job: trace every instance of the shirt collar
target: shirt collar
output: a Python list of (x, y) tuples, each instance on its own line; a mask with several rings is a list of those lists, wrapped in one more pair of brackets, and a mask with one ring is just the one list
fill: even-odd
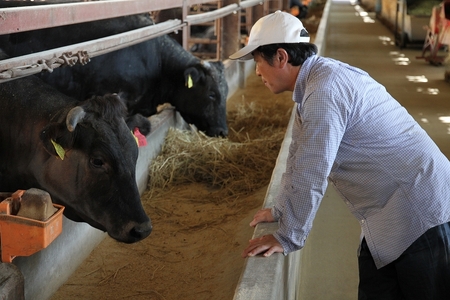
[(296, 83), (294, 89), (293, 97), (293, 101), (299, 104), (301, 104), (306, 88), (307, 83), (307, 79), (311, 71), (312, 67), (317, 59), (318, 58), (317, 54), (312, 56), (306, 59), (306, 61), (302, 64), (296, 80)]

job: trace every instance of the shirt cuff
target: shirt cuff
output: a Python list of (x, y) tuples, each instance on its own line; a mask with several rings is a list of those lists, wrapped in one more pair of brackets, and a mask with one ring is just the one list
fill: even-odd
[(284, 238), (277, 232), (276, 231), (273, 235), (275, 238), (281, 245), (283, 249), (283, 254), (286, 255), (294, 251), (298, 249), (292, 249), (292, 245), (288, 240)]
[(274, 218), (275, 221), (278, 221), (279, 220), (281, 216), (281, 213), (274, 205), (271, 209), (271, 213), (273, 218)]

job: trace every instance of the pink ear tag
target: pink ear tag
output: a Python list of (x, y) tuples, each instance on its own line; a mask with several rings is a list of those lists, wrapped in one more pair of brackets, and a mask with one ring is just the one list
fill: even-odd
[(141, 133), (137, 127), (136, 126), (133, 133), (134, 135), (137, 139), (138, 147), (142, 147), (147, 145), (147, 140), (145, 136)]

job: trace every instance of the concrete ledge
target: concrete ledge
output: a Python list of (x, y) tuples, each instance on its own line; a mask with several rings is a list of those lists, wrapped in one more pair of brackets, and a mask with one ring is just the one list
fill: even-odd
[(152, 129), (151, 128), (151, 133), (147, 138), (147, 146), (139, 148), (139, 154), (136, 169), (136, 179), (140, 195), (144, 193), (147, 188), (149, 177), (149, 167), (151, 160), (159, 154), (168, 130), (171, 127), (182, 129), (188, 129), (189, 127), (178, 112), (173, 109), (166, 109), (159, 114), (150, 117)]
[(327, 27), (330, 9), (330, 7), (332, 0), (327, 0), (327, 2), (325, 6), (323, 11), (321, 20), (319, 24), (314, 42), (317, 46), (318, 47), (319, 55), (323, 55), (325, 53), (326, 47), (326, 36), (328, 32), (328, 27)]
[[(299, 264), (301, 257), (301, 251), (297, 251), (285, 256), (281, 254), (277, 253), (267, 258), (260, 256), (252, 257), (247, 259), (243, 272), (237, 286), (233, 300), (291, 299), (295, 299), (295, 293), (300, 282), (299, 277)], [(272, 176), (268, 189), (264, 203), (264, 207), (272, 207), (274, 204), (274, 200), (278, 193), (281, 180), (281, 175), (285, 169), (288, 150), (292, 137), (292, 124), (294, 120), (295, 108), (292, 112), (290, 120)], [(263, 235), (273, 233), (278, 227), (278, 223), (261, 223), (256, 226), (253, 237), (257, 237)]]
[(0, 263), (0, 299), (15, 300), (24, 300), (24, 279), (22, 274), (18, 268), (14, 264), (6, 263)]

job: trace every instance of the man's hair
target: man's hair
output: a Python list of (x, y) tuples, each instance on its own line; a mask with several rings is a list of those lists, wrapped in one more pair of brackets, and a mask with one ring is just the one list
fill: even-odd
[(289, 56), (288, 62), (294, 66), (298, 66), (303, 64), (306, 60), (308, 58), (318, 53), (317, 45), (310, 43), (279, 43), (275, 44), (264, 45), (259, 47), (254, 51), (259, 53), (271, 66), (273, 63), (273, 58), (279, 48), (283, 48), (287, 52)]

